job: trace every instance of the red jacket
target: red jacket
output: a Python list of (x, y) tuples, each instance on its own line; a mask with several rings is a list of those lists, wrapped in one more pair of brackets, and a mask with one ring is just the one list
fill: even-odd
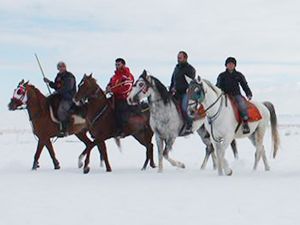
[(126, 100), (130, 92), (131, 92), (134, 81), (134, 78), (130, 71), (128, 67), (124, 67), (124, 69), (120, 70), (116, 70), (108, 85), (108, 86), (111, 90), (116, 98), (116, 99), (125, 100)]

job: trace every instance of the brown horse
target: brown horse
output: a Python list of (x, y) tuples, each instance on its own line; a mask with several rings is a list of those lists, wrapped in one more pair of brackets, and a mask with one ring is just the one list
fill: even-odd
[[(49, 152), (53, 162), (55, 169), (60, 169), (59, 161), (56, 158), (53, 146), (50, 139), (58, 136), (60, 129), (59, 123), (54, 117), (53, 109), (50, 106), (46, 97), (35, 87), (27, 82), (25, 83), (23, 79), (14, 91), (14, 94), (8, 106), (9, 110), (13, 111), (19, 109), (27, 109), (34, 133), (38, 139), (38, 143), (35, 155), (33, 164), (32, 169), (35, 170), (39, 167), (39, 159), (44, 146), (46, 146)], [(68, 131), (70, 135), (75, 134), (79, 140), (81, 140), (86, 146), (86, 147), (82, 154), (84, 154), (92, 149), (96, 144), (89, 139), (86, 134), (87, 133), (86, 124), (85, 120), (81, 118), (73, 116), (73, 121)]]
[[(102, 89), (97, 84), (91, 73), (89, 76), (85, 75), (79, 85), (78, 90), (74, 97), (75, 102), (86, 100), (85, 108), (86, 110), (86, 118), (89, 130), (103, 153), (103, 158), (106, 165), (107, 171), (112, 171), (109, 163), (106, 149), (105, 140), (116, 137), (118, 134), (115, 120), (115, 116), (113, 106)], [(153, 160), (153, 146), (152, 141), (153, 133), (149, 125), (149, 114), (148, 112), (134, 116), (129, 116), (128, 123), (123, 131), (125, 137), (131, 135), (141, 144), (145, 146), (147, 150), (146, 153), (146, 159), (142, 168), (143, 170), (145, 170), (150, 160), (150, 166), (155, 169), (155, 164)], [(84, 171), (85, 173), (89, 172), (90, 149), (87, 153), (87, 156), (85, 160)], [(82, 159), (82, 156), (78, 157)]]

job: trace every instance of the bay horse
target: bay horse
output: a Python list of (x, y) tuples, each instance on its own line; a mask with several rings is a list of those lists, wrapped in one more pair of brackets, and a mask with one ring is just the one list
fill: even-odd
[[(128, 97), (129, 104), (135, 104), (139, 102), (143, 99), (148, 98), (150, 110), (150, 125), (155, 134), (155, 136), (158, 148), (159, 166), (158, 172), (163, 172), (163, 157), (174, 166), (181, 168), (185, 168), (184, 164), (169, 157), (169, 151), (171, 150), (176, 138), (180, 135), (184, 122), (176, 104), (173, 100), (173, 98), (164, 85), (156, 78), (150, 75), (144, 70), (142, 74), (134, 85), (133, 89)], [(193, 131), (197, 131), (197, 132), (206, 146), (206, 155), (201, 168), (204, 169), (211, 153), (213, 161), (215, 168), (216, 160), (213, 147), (210, 141), (209, 135), (206, 130), (202, 126), (204, 122), (204, 117), (194, 120), (193, 127)], [(237, 155), (235, 141), (232, 142), (232, 147), (236, 157)]]
[[(60, 131), (59, 122), (55, 118), (52, 107), (50, 105), (47, 98), (34, 86), (22, 80), (14, 91), (13, 96), (8, 106), (10, 111), (14, 111), (20, 109), (27, 109), (29, 116), (30, 121), (32, 125), (34, 135), (38, 138), (38, 143), (35, 155), (33, 164), (32, 169), (35, 170), (40, 167), (39, 164), (39, 158), (45, 145), (48, 150), (54, 165), (54, 169), (60, 169), (60, 165), (55, 155), (55, 152), (51, 140), (52, 137), (57, 137)], [(70, 135), (75, 134), (76, 137), (85, 144), (86, 147), (82, 154), (84, 154), (95, 146), (96, 144), (87, 137), (87, 129), (85, 120), (82, 118), (73, 116), (73, 121), (68, 131)], [(100, 159), (101, 157), (101, 153), (100, 151)]]
[[(106, 96), (106, 93), (102, 90), (93, 77), (92, 74), (88, 75), (84, 74), (82, 79), (78, 86), (78, 90), (74, 97), (74, 102), (86, 101), (85, 105), (86, 117), (88, 128), (96, 142), (103, 152), (103, 157), (107, 170), (111, 171), (110, 164), (108, 158), (105, 140), (112, 138), (116, 138), (118, 134), (113, 106), (112, 104)], [(148, 112), (145, 112), (136, 116), (130, 116), (126, 125), (123, 131), (125, 137), (131, 135), (141, 144), (146, 147), (146, 159), (141, 170), (146, 170), (149, 160), (151, 168), (155, 168), (155, 164), (153, 160), (153, 146), (152, 141), (153, 133), (149, 125), (149, 120)], [(90, 171), (89, 165), (91, 148), (88, 150), (84, 165), (84, 172), (86, 173)], [(83, 160), (83, 154), (78, 157)]]
[(187, 77), (186, 78), (189, 84), (188, 92), (189, 106), (189, 111), (196, 111), (199, 104), (203, 105), (207, 114), (207, 118), (205, 122), (206, 129), (210, 132), (212, 144), (216, 150), (217, 156), (218, 175), (223, 175), (223, 171), (228, 176), (232, 175), (232, 170), (229, 166), (227, 161), (225, 158), (225, 151), (232, 140), (236, 138), (243, 138), (248, 137), (254, 146), (256, 147), (255, 158), (253, 169), (256, 170), (259, 161), (262, 157), (266, 171), (270, 170), (263, 143), (264, 138), (267, 127), (270, 121), (271, 125), (272, 137), (273, 157), (275, 158), (279, 148), (280, 142), (277, 123), (277, 117), (273, 103), (267, 102), (263, 102), (263, 103), (251, 101), (257, 108), (261, 116), (261, 119), (253, 122), (249, 121), (250, 133), (248, 134), (243, 134), (242, 128), (236, 118), (232, 104), (226, 104), (227, 100), (227, 96), (217, 87), (207, 80), (202, 79), (199, 77), (193, 80)]

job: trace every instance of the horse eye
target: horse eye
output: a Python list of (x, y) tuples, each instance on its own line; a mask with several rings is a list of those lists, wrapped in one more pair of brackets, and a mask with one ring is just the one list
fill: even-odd
[(143, 83), (139, 83), (139, 87), (143, 87), (145, 85)]
[(22, 95), (23, 94), (23, 90), (19, 89), (17, 92), (18, 95)]

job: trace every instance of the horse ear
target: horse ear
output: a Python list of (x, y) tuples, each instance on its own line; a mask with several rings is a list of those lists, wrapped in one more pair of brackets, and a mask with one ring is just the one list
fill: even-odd
[(93, 75), (93, 73), (91, 73), (90, 76), (91, 78)]
[(19, 83), (19, 85), (23, 84), (24, 83), (24, 79), (22, 79)]
[(196, 78), (198, 83), (199, 83), (201, 82), (201, 78), (198, 74), (197, 78)]
[(147, 75), (147, 72), (144, 68), (142, 75), (144, 77), (148, 76)]
[(23, 84), (25, 88), (28, 84), (29, 82), (29, 79), (27, 82)]
[(193, 79), (185, 75), (185, 79), (189, 85), (193, 80)]
[(86, 72), (83, 77), (86, 78), (87, 77)]

